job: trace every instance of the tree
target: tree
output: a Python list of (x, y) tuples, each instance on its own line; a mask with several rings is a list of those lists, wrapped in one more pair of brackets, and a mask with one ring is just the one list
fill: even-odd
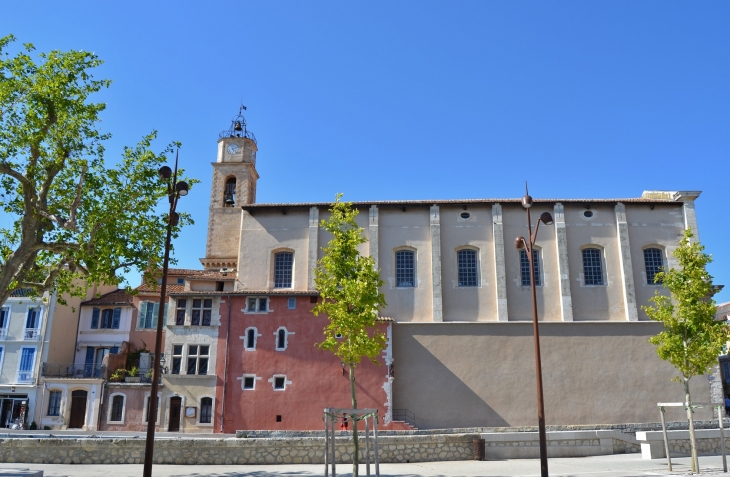
[[(323, 250), (324, 254), (314, 272), (315, 283), (322, 299), (313, 310), (315, 316), (325, 312), (330, 322), (324, 329), (324, 340), (318, 347), (332, 352), (349, 367), (349, 374), (352, 408), (357, 409), (355, 369), (364, 356), (379, 365), (376, 359), (385, 347), (386, 336), (375, 327), (379, 309), (387, 305), (379, 288), (384, 284), (375, 268), (374, 258), (360, 255), (357, 247), (366, 241), (355, 220), (358, 212), (350, 203), (340, 201), (342, 194), (337, 194), (335, 202), (330, 209), (330, 219), (321, 223), (322, 228), (334, 236)], [(359, 459), (358, 450), (357, 417), (352, 415), (354, 452), (353, 457), (353, 477), (357, 477)]]
[[(91, 52), (77, 51), (39, 53), (37, 62), (30, 56), (34, 49), (30, 43), (13, 56), (6, 50), (15, 39), (12, 35), (0, 39), (0, 208), (10, 220), (0, 228), (0, 303), (4, 302), (13, 290), (26, 287), (36, 294), (56, 289), (60, 294), (83, 295), (87, 283), (119, 284), (121, 280), (117, 274), (122, 271), (157, 269), (163, 253), (165, 216), (155, 212), (156, 205), (168, 193), (157, 173), (172, 145), (158, 155), (149, 150), (156, 132), (144, 137), (135, 148), (124, 147), (122, 162), (115, 168), (106, 168), (103, 161), (104, 149), (103, 142), (111, 136), (96, 128), (105, 104), (88, 101), (91, 95), (110, 85), (110, 80), (95, 80), (91, 72), (103, 62)], [(192, 222), (188, 215), (182, 214), (178, 228)]]
[(681, 374), (673, 379), (683, 383), (689, 423), (693, 471), (698, 472), (697, 450), (692, 413), (689, 382), (692, 377), (708, 373), (717, 360), (730, 336), (729, 327), (723, 322), (715, 320), (716, 307), (712, 296), (713, 292), (712, 277), (706, 270), (706, 265), (712, 261), (711, 256), (704, 253), (704, 248), (698, 241), (692, 241), (693, 234), (687, 228), (678, 248), (672, 253), (678, 262), (679, 267), (658, 273), (655, 278), (655, 283), (659, 283), (670, 292), (670, 297), (657, 292), (650, 300), (655, 306), (643, 307), (650, 319), (662, 322), (665, 330), (648, 340), (657, 347), (657, 353), (661, 359), (670, 362)]

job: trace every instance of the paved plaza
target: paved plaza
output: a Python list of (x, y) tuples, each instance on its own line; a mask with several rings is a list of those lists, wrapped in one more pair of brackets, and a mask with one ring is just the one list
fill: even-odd
[[(665, 460), (643, 460), (638, 454), (625, 454), (577, 458), (554, 458), (549, 460), (550, 476), (629, 477), (687, 475), (691, 472), (689, 458), (675, 458), (673, 472), (668, 473)], [(382, 464), (380, 470), (381, 477), (477, 477), (540, 476), (540, 464), (538, 459), (519, 459), (521, 460), (436, 462), (401, 464)], [(154, 477), (294, 477), (323, 476), (324, 465), (229, 465), (211, 466), (155, 465), (153, 471)], [(20, 469), (43, 470), (46, 477), (54, 476), (85, 477), (138, 477), (142, 475), (142, 465), (53, 465), (31, 464), (0, 464), (0, 469)], [(704, 475), (723, 475), (721, 456), (700, 457), (700, 466)], [(351, 477), (351, 465), (342, 464), (337, 467), (337, 476)], [(365, 469), (362, 465), (360, 475), (365, 476)]]

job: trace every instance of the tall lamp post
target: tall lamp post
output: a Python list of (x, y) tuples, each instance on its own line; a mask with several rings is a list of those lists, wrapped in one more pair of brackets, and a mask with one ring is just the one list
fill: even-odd
[(162, 330), (165, 317), (164, 313), (166, 298), (166, 290), (170, 248), (172, 228), (178, 224), (179, 216), (175, 211), (179, 198), (188, 194), (189, 185), (183, 181), (177, 182), (178, 153), (176, 153), (174, 172), (168, 166), (164, 166), (159, 169), (159, 177), (167, 182), (167, 191), (170, 208), (166, 230), (166, 236), (159, 311), (156, 333), (151, 394), (148, 409), (148, 424), (143, 473), (143, 477), (152, 477), (152, 467), (154, 447), (155, 424), (157, 420), (158, 406), (158, 384), (160, 376), (160, 359), (162, 352)]
[(541, 222), (546, 225), (553, 225), (553, 219), (549, 212), (543, 212), (537, 222), (533, 234), (531, 221), (530, 208), (533, 201), (531, 196), (529, 196), (526, 184), (526, 193), (521, 202), (527, 213), (528, 236), (529, 241), (522, 236), (515, 238), (515, 247), (520, 250), (525, 250), (529, 261), (533, 316), (534, 342), (536, 372), (538, 417), (540, 447), (541, 477), (548, 477), (547, 449), (544, 410), (542, 377), (537, 308), (536, 293), (535, 273), (533, 252), (539, 226)]

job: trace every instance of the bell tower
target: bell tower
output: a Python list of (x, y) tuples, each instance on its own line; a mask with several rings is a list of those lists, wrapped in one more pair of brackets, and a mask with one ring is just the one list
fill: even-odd
[(254, 134), (248, 130), (243, 112), (247, 108), (242, 105), (237, 116), (232, 119), (230, 128), (219, 134), (216, 162), (212, 162), (213, 172), (209, 210), (209, 216), (206, 255), (201, 261), (205, 269), (216, 270), (223, 268), (236, 269), (240, 231), (241, 205), (254, 203), (256, 196), (256, 184), (259, 177), (255, 167), (257, 150), (257, 143)]

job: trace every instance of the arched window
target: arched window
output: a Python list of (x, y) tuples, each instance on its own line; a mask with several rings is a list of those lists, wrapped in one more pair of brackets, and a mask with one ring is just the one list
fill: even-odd
[(257, 334), (257, 330), (254, 326), (253, 327), (247, 328), (244, 340), (244, 348), (247, 350), (256, 350)]
[(644, 251), (644, 257), (646, 276), (647, 284), (652, 285), (657, 284), (655, 281), (656, 274), (663, 271), (663, 265), (662, 250), (658, 248), (646, 248)]
[(478, 286), (477, 256), (477, 252), (475, 250), (467, 249), (462, 249), (457, 252), (458, 276), (458, 285), (461, 287), (474, 287)]
[(275, 254), (274, 273), (274, 288), (291, 288), (292, 284), (293, 252), (280, 252)]
[(224, 207), (234, 207), (236, 200), (236, 177), (231, 177), (226, 180), (225, 186), (224, 197)]
[(287, 345), (287, 332), (285, 328), (280, 328), (277, 330), (276, 337), (276, 349), (278, 350), (282, 350), (286, 349)]
[(594, 248), (586, 248), (582, 250), (582, 254), (584, 279), (584, 285), (604, 285), (601, 255), (601, 250)]
[[(529, 259), (525, 250), (521, 248), (520, 253), (520, 260), (521, 282), (521, 286), (531, 286), (530, 277)], [(533, 264), (535, 279), (535, 285), (540, 287), (541, 283), (540, 269), (539, 262), (539, 251), (533, 248)]]
[(213, 402), (212, 398), (208, 397), (203, 397), (200, 401), (200, 424), (212, 423), (212, 418)]
[(110, 422), (123, 422), (124, 412), (125, 396), (121, 394), (116, 394), (118, 395), (113, 395), (112, 400), (110, 412), (108, 420)]
[(399, 250), (395, 252), (396, 270), (396, 287), (415, 287), (415, 253), (410, 250)]

